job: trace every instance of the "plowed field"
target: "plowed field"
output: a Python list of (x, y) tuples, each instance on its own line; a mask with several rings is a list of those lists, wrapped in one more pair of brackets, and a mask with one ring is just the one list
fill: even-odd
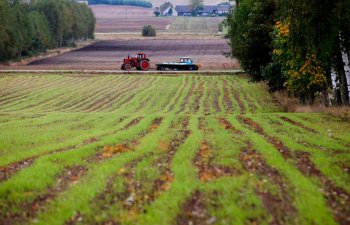
[(238, 63), (233, 59), (225, 57), (222, 53), (229, 52), (229, 47), (226, 40), (222, 39), (199, 40), (191, 39), (189, 40), (140, 40), (100, 41), (84, 48), (53, 57), (33, 62), (26, 66), (20, 66), (4, 67), (2, 68), (21, 69), (96, 69), (109, 69), (116, 70), (120, 69), (123, 58), (133, 55), (140, 51), (144, 51), (151, 60), (151, 67), (155, 68), (155, 63), (178, 61), (180, 57), (185, 56), (192, 57), (198, 63), (202, 65), (201, 69), (239, 69)]
[(0, 83), (0, 224), (221, 224), (350, 224), (350, 123), (325, 114), (303, 114), (283, 113), (262, 85), (249, 83), (245, 76), (219, 76), (99, 75), (76, 74), (68, 75), (1, 75)]

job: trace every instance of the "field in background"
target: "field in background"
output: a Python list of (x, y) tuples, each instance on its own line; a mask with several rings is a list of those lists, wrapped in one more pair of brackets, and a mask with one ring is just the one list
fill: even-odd
[(139, 8), (141, 7), (121, 6), (92, 5), (91, 7), (96, 17), (96, 33), (112, 33), (135, 32), (141, 35), (141, 30), (144, 25), (153, 25), (158, 33), (169, 32), (179, 35), (186, 33), (195, 33), (218, 34), (218, 24), (226, 18), (222, 17), (199, 17), (201, 18), (193, 17), (155, 17), (153, 14), (154, 9)]
[(150, 59), (151, 67), (155, 69), (155, 63), (179, 61), (180, 57), (185, 56), (192, 57), (195, 62), (201, 64), (201, 70), (225, 70), (239, 69), (238, 62), (230, 58), (225, 57), (222, 53), (229, 52), (229, 47), (225, 39), (195, 39), (175, 39), (165, 40), (158, 39), (120, 40), (107, 40), (96, 42), (89, 46), (73, 51), (56, 56), (32, 62), (28, 65), (22, 66), (0, 67), (4, 69), (18, 69), (33, 70), (37, 69), (52, 70), (57, 69), (61, 70), (70, 69), (109, 70), (119, 70), (123, 59), (129, 55), (131, 56), (140, 51), (144, 51)]
[[(227, 0), (204, 0), (204, 4), (209, 5), (214, 5), (225, 2), (230, 2)], [(190, 0), (174, 0), (170, 1), (173, 5), (188, 5), (190, 2)], [(154, 7), (159, 6), (165, 2), (167, 1), (165, 0), (149, 0), (153, 5)]]
[(222, 76), (96, 75), (81, 74), (61, 75), (1, 75), (0, 80), (0, 154), (0, 220), (2, 224), (195, 224), (303, 224), (348, 224), (350, 220), (350, 153), (350, 127), (348, 122), (323, 114), (296, 114), (284, 113), (262, 85), (249, 83), (246, 76)]

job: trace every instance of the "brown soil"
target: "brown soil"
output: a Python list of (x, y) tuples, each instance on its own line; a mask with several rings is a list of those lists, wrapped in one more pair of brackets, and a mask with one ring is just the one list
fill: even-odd
[(217, 165), (212, 162), (213, 158), (213, 151), (210, 147), (206, 142), (203, 142), (199, 150), (196, 154), (194, 160), (194, 165), (198, 168), (198, 172), (199, 170), (198, 176), (200, 180), (206, 182), (210, 181), (215, 180), (223, 176), (230, 176), (239, 175), (239, 171), (237, 171), (234, 169), (230, 167), (219, 165)]
[(239, 91), (238, 93), (237, 89), (234, 88), (234, 84), (231, 85), (231, 90), (234, 94), (234, 96), (238, 104), (240, 109), (240, 113), (243, 114), (244, 114), (246, 110), (244, 105), (239, 95)]
[(0, 167), (0, 182), (2, 182), (6, 180), (19, 171), (31, 165), (34, 161), (36, 157), (32, 157), (21, 161), (19, 162), (12, 163), (4, 167)]
[[(111, 145), (105, 145), (102, 150), (102, 151), (97, 153), (97, 154), (90, 156), (89, 155), (88, 161), (101, 161), (105, 159), (112, 158), (114, 155), (124, 153), (129, 151), (133, 151), (139, 144), (139, 140), (146, 136), (149, 133), (157, 129), (161, 123), (163, 119), (164, 118), (158, 117), (160, 118), (155, 118), (152, 122), (152, 124), (145, 130), (138, 133), (137, 137), (133, 140), (126, 143)], [(128, 129), (132, 126), (136, 125), (141, 120), (141, 116), (132, 121), (127, 125)]]
[(194, 113), (198, 112), (200, 108), (200, 103), (202, 102), (200, 102), (203, 96), (204, 90), (204, 83), (202, 79), (199, 84), (198, 91), (198, 93), (195, 99), (193, 106), (193, 113)]
[(223, 118), (219, 118), (219, 123), (223, 126), (225, 130), (229, 130), (233, 132), (235, 134), (239, 134), (239, 135), (243, 134), (243, 132), (239, 130), (232, 126), (232, 125), (227, 119)]
[(260, 197), (265, 207), (272, 216), (274, 218), (270, 224), (287, 224), (291, 220), (292, 220), (296, 210), (292, 203), (293, 202), (289, 194), (286, 183), (281, 175), (278, 171), (267, 164), (263, 158), (261, 154), (252, 149), (252, 145), (249, 143), (247, 143), (247, 147), (241, 151), (239, 158), (243, 166), (248, 172), (252, 173), (256, 173), (261, 179), (265, 178), (274, 184), (279, 188), (280, 193), (276, 195), (269, 192), (265, 190), (261, 190), (258, 185), (255, 191)]
[(291, 119), (284, 116), (281, 116), (280, 118), (285, 121), (293, 125), (301, 128), (305, 130), (306, 131), (313, 133), (318, 133), (315, 130), (309, 127), (305, 126), (305, 125), (295, 121)]
[(189, 91), (184, 100), (184, 101), (181, 105), (179, 111), (176, 113), (178, 114), (184, 111), (186, 107), (189, 103), (193, 94), (193, 93), (195, 89), (195, 83), (194, 79), (196, 78), (192, 77), (192, 82), (190, 83), (192, 83)]
[[(204, 110), (206, 115), (210, 114), (211, 110), (210, 101), (210, 92), (211, 94), (210, 88), (211, 87), (207, 86), (207, 93), (205, 97), (204, 106)], [(208, 83), (207, 84), (208, 86)]]
[(223, 88), (224, 94), (223, 98), (225, 105), (225, 113), (232, 113), (233, 109), (233, 105), (231, 101), (229, 91), (227, 85), (227, 81), (225, 80), (223, 80)]
[(195, 225), (210, 224), (214, 222), (215, 221), (211, 222), (211, 218), (208, 214), (206, 207), (205, 197), (201, 192), (197, 190), (185, 201), (181, 208), (181, 212), (180, 213), (177, 217), (176, 222), (177, 225), (188, 225), (190, 224)]
[(171, 105), (168, 112), (173, 111), (175, 107), (175, 106), (177, 103), (180, 97), (181, 97), (187, 86), (189, 81), (189, 77), (186, 77), (185, 82), (182, 88), (181, 89), (181, 90), (178, 96), (176, 96), (174, 103)]
[[(187, 128), (189, 122), (186, 116), (182, 121), (180, 126), (182, 127), (166, 147), (166, 151), (152, 164), (160, 170), (160, 175), (158, 179), (153, 180), (153, 187), (151, 191), (149, 191), (145, 188), (143, 183), (137, 180), (135, 176), (135, 167), (140, 161), (152, 155), (153, 153), (145, 155), (129, 163), (108, 180), (105, 190), (94, 200), (94, 204), (101, 210), (108, 210), (110, 205), (120, 204), (125, 211), (127, 211), (128, 221), (132, 221), (136, 215), (144, 211), (144, 207), (149, 204), (157, 198), (161, 192), (169, 189), (174, 177), (170, 168), (171, 161), (178, 147), (184, 143), (190, 133), (186, 128)], [(124, 182), (124, 187), (122, 191), (116, 189), (113, 185), (116, 179), (122, 175)], [(149, 129), (150, 130), (156, 129), (161, 124), (162, 118), (156, 118), (153, 122)], [(114, 219), (110, 219), (101, 224), (118, 224), (118, 222)], [(73, 216), (71, 219), (76, 220)], [(81, 214), (80, 217), (84, 217)]]
[(263, 136), (267, 141), (275, 146), (279, 151), (285, 159), (292, 160), (297, 167), (304, 175), (313, 177), (317, 179), (323, 189), (324, 195), (331, 210), (338, 223), (343, 224), (350, 224), (350, 208), (348, 207), (350, 204), (350, 195), (345, 189), (336, 186), (336, 184), (332, 181), (320, 171), (312, 161), (309, 153), (299, 151), (293, 152), (288, 148), (280, 141), (273, 137), (267, 135), (263, 128), (258, 124), (248, 118), (244, 118), (240, 117), (241, 121), (242, 121), (255, 131)]
[(31, 70), (39, 69), (46, 70), (68, 70), (73, 69), (82, 70), (119, 70), (121, 66), (123, 59), (129, 55), (131, 56), (140, 51), (144, 51), (151, 60), (151, 67), (154, 68), (157, 63), (178, 61), (180, 57), (187, 56), (191, 57), (195, 62), (201, 64), (201, 69), (238, 69), (239, 67), (236, 61), (226, 57), (221, 53), (231, 51), (225, 39), (218, 39), (198, 40), (194, 38), (185, 40), (180, 39), (172, 40), (154, 40), (150, 39), (142, 40), (111, 40), (99, 41), (83, 48), (52, 57), (36, 61), (24, 66), (0, 66), (0, 69)]
[(40, 195), (31, 202), (27, 203), (23, 203), (20, 207), (19, 213), (15, 214), (8, 214), (0, 217), (4, 218), (1, 224), (7, 225), (27, 222), (31, 219), (34, 218), (37, 213), (42, 209), (43, 209), (48, 202), (56, 198), (59, 194), (67, 189), (70, 185), (74, 185), (86, 172), (87, 168), (80, 166), (74, 166), (72, 167), (67, 167), (63, 172), (57, 179), (56, 184), (49, 188), (45, 193)]
[(215, 82), (214, 91), (214, 96), (213, 103), (215, 110), (217, 113), (222, 111), (221, 110), (221, 109), (219, 105), (219, 91), (217, 82)]
[(136, 125), (144, 118), (142, 117), (137, 117), (137, 118), (133, 120), (121, 129), (126, 130), (127, 130), (131, 127)]

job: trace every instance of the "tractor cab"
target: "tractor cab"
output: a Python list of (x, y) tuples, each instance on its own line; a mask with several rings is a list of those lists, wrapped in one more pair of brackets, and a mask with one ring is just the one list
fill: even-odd
[(183, 57), (181, 58), (180, 59), (180, 63), (191, 64), (193, 63), (192, 59), (188, 57)]
[(137, 59), (141, 61), (142, 60), (148, 60), (148, 59), (145, 53), (141, 52), (137, 54)]

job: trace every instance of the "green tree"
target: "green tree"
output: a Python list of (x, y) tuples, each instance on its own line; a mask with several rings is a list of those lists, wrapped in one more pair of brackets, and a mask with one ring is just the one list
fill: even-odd
[(275, 22), (274, 16), (276, 9), (276, 3), (272, 0), (260, 0), (256, 1), (252, 0), (242, 0), (233, 12), (229, 16), (227, 22), (229, 29), (229, 36), (232, 56), (238, 59), (243, 69), (247, 71), (251, 76), (253, 80), (258, 81), (264, 80), (263, 74), (263, 70), (272, 60), (271, 55), (273, 49), (272, 42), (273, 40), (271, 36)]
[(204, 6), (204, 0), (190, 0), (190, 6), (192, 10), (192, 15), (198, 15), (198, 11), (202, 10)]

